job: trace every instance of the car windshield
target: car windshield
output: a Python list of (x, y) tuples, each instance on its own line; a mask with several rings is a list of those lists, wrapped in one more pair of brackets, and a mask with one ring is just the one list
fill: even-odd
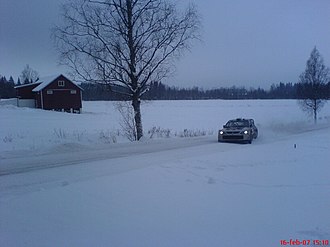
[(247, 120), (230, 120), (232, 121), (228, 121), (226, 124), (226, 127), (248, 127), (249, 125), (249, 121)]

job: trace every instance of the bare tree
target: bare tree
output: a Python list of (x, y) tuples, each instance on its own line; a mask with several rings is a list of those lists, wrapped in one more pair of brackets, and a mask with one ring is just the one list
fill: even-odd
[(23, 83), (23, 84), (27, 84), (36, 82), (39, 78), (39, 76), (38, 72), (34, 70), (27, 64), (21, 73), (21, 74), (20, 78)]
[(133, 141), (137, 140), (136, 125), (135, 126), (134, 113), (132, 107), (130, 107), (129, 103), (126, 101), (120, 101), (115, 104), (115, 105), (117, 109), (121, 116), (120, 123), (121, 128), (123, 131), (124, 136), (128, 138), (128, 140)]
[(138, 141), (143, 135), (142, 121), (140, 107), (141, 96), (147, 91), (151, 81), (158, 81), (167, 76), (173, 65), (174, 59), (179, 57), (183, 51), (190, 48), (192, 39), (198, 38), (199, 22), (199, 17), (194, 6), (190, 5), (183, 11), (178, 10), (173, 3), (166, 0), (71, 0), (71, 2), (63, 6), (63, 12), (64, 24), (54, 28), (53, 33), (57, 46), (61, 54), (60, 61), (71, 67), (77, 80), (109, 84), (115, 92), (128, 95), (133, 106), (136, 131)]
[(329, 97), (327, 88), (327, 84), (330, 80), (329, 68), (324, 65), (323, 59), (318, 50), (317, 50), (315, 46), (311, 53), (310, 57), (307, 61), (306, 68), (304, 72), (300, 75), (299, 82), (297, 90), (297, 94), (301, 108), (308, 113), (313, 116), (315, 124), (317, 121), (317, 114), (321, 109), (324, 105)]

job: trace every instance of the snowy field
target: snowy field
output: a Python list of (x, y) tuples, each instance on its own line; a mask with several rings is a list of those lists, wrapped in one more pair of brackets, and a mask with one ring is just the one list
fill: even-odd
[[(55, 112), (26, 108), (18, 108), (12, 105), (8, 105), (8, 101), (2, 100), (0, 104), (1, 123), (0, 136), (0, 155), (4, 156), (17, 154), (21, 150), (25, 153), (37, 153), (64, 149), (68, 147), (72, 149), (88, 148), (98, 148), (110, 145), (108, 144), (127, 142), (127, 138), (122, 135), (120, 124), (120, 115), (116, 109), (116, 102), (83, 102), (83, 114), (74, 114)], [(218, 129), (230, 119), (240, 117), (254, 118), (257, 125), (260, 129), (261, 139), (303, 131), (312, 127), (312, 119), (308, 119), (298, 106), (295, 100), (244, 100), (236, 101), (210, 100), (208, 101), (155, 101), (143, 103), (142, 108), (142, 114), (145, 133), (144, 141), (148, 141), (150, 137), (149, 131), (155, 127), (164, 130), (170, 130), (171, 137), (178, 137), (184, 135), (185, 129), (194, 134), (216, 135)], [(330, 104), (327, 104), (322, 110), (319, 117), (319, 125), (330, 123)], [(15, 103), (11, 99), (10, 103)]]
[[(262, 246), (290, 246), (290, 240), (299, 245), (317, 246), (330, 240), (330, 104), (326, 105), (319, 114), (318, 124), (314, 125), (298, 107), (295, 100), (257, 100), (235, 101), (211, 100), (207, 101), (160, 101), (143, 103), (142, 109), (145, 137), (141, 143), (131, 143), (121, 136), (119, 121), (120, 117), (113, 102), (83, 102), (84, 113), (80, 115), (14, 107), (2, 100), (0, 104), (0, 246), (206, 246), (243, 247)], [(259, 138), (250, 144), (217, 143), (216, 131), (229, 119), (237, 117), (253, 117), (259, 129)], [(170, 130), (170, 138), (151, 138), (147, 131), (155, 127)], [(185, 130), (204, 135), (188, 138), (180, 137)]]

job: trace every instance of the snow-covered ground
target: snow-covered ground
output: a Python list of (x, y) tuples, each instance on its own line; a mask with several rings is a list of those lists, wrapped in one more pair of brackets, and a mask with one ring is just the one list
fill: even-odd
[[(1, 100), (0, 107), (0, 154), (4, 157), (15, 155), (21, 151), (25, 154), (30, 153), (41, 153), (55, 150), (66, 149), (68, 145), (72, 152), (72, 148), (78, 149), (104, 146), (108, 148), (109, 144), (127, 142), (126, 138), (121, 135), (120, 118), (115, 102), (83, 102), (83, 114), (74, 114), (46, 111), (38, 109), (20, 108), (5, 103), (16, 103), (12, 101)], [(144, 103), (142, 107), (143, 122), (145, 133), (145, 141), (151, 137), (148, 133), (153, 127), (170, 130), (171, 136), (181, 136), (185, 129), (194, 133), (216, 134), (217, 130), (229, 119), (239, 117), (253, 117), (257, 125), (261, 130), (261, 138), (268, 138), (288, 133), (293, 133), (310, 128), (312, 122), (299, 108), (295, 100), (245, 100), (237, 101), (210, 100), (206, 101), (156, 101)], [(330, 123), (330, 104), (327, 104), (322, 110), (319, 117), (319, 125)], [(264, 132), (268, 134), (263, 136)]]
[[(330, 240), (330, 106), (326, 105), (320, 114), (319, 124), (315, 126), (299, 109), (296, 102), (291, 100), (271, 101), (256, 100), (246, 101), (220, 101), (164, 101), (150, 102), (143, 105), (144, 128), (148, 130), (155, 126), (171, 130), (173, 138), (149, 139), (147, 134), (142, 143), (127, 143), (118, 136), (118, 144), (106, 139), (121, 128), (118, 123), (119, 116), (112, 102), (84, 102), (84, 113), (79, 115), (18, 108), (0, 104), (0, 168), (4, 175), (0, 176), (0, 246), (249, 246), (282, 246), (280, 240), (310, 240), (313, 247), (313, 240)], [(216, 130), (229, 119), (237, 117), (254, 117), (261, 136), (251, 145), (217, 143)], [(184, 129), (205, 131), (209, 135), (191, 138), (177, 138)], [(44, 166), (53, 168), (39, 169)]]

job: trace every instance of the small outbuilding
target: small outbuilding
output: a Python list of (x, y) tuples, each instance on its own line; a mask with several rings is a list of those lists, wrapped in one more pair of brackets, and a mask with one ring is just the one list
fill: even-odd
[(74, 113), (80, 113), (82, 109), (82, 88), (61, 74), (62, 75), (41, 78), (36, 82), (31, 84), (27, 84), (15, 87), (16, 91), (17, 99), (17, 106), (22, 107), (27, 107), (38, 108), (48, 110), (64, 111)]

